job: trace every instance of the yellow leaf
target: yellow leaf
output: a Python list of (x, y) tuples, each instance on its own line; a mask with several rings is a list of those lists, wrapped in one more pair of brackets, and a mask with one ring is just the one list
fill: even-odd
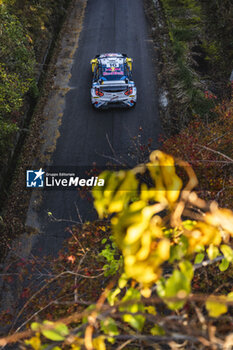
[[(146, 298), (149, 298), (151, 296), (152, 290), (149, 288), (144, 288), (140, 291), (142, 296)], [(144, 308), (148, 310), (149, 308), (150, 307), (146, 308)], [(152, 312), (147, 311), (150, 313)]]
[(81, 346), (73, 344), (71, 344), (71, 349), (74, 350), (80, 350), (81, 348)]
[(205, 222), (206, 222), (214, 226), (221, 226), (224, 230), (228, 232), (233, 236), (233, 214), (231, 210), (227, 209), (219, 209), (215, 206), (212, 206), (212, 208), (211, 213), (207, 213), (205, 217)]
[(94, 349), (99, 350), (106, 350), (105, 342), (105, 338), (104, 336), (100, 336), (94, 339), (93, 340), (93, 345)]
[(151, 306), (147, 306), (149, 307), (145, 307), (145, 309), (149, 314), (156, 315), (157, 313), (155, 307)]
[(31, 347), (35, 350), (40, 350), (41, 346), (41, 343), (39, 335), (37, 336), (35, 336), (28, 340), (25, 340), (25, 344), (27, 345), (31, 345)]
[(165, 239), (161, 240), (158, 244), (157, 250), (158, 254), (161, 259), (161, 260), (165, 261), (169, 259), (170, 253), (170, 241), (168, 239)]
[(185, 231), (185, 235), (187, 238), (189, 242), (189, 252), (194, 252), (196, 247), (201, 245), (206, 246), (212, 244), (218, 246), (221, 242), (221, 234), (218, 228), (212, 226), (204, 222), (197, 222), (193, 229)]
[(151, 153), (150, 158), (151, 163), (148, 163), (150, 173), (156, 184), (156, 189), (158, 193), (158, 197), (160, 197), (155, 200), (162, 202), (165, 198), (171, 204), (177, 201), (182, 187), (182, 180), (177, 176), (175, 167), (175, 163), (173, 157), (163, 152), (157, 150)]
[(206, 308), (208, 311), (209, 312), (209, 316), (214, 317), (218, 317), (223, 314), (227, 312), (227, 306), (223, 303), (212, 301), (207, 301), (206, 304)]

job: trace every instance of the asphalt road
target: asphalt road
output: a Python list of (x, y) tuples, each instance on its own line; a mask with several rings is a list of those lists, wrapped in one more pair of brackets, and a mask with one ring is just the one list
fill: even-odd
[[(83, 26), (79, 41), (79, 46), (76, 53), (70, 83), (71, 89), (66, 96), (66, 105), (60, 129), (60, 136), (57, 142), (57, 146), (52, 158), (52, 164), (58, 166), (80, 166), (80, 171), (86, 166), (91, 166), (95, 161), (97, 165), (104, 166), (108, 160), (106, 156), (113, 156), (113, 149), (116, 156), (128, 158), (129, 148), (132, 144), (131, 137), (139, 135), (139, 128), (142, 128), (141, 142), (146, 143), (149, 138), (153, 138), (153, 148), (157, 147), (158, 136), (161, 132), (160, 123), (158, 115), (158, 105), (155, 68), (155, 53), (143, 7), (143, 0), (88, 0)], [(95, 55), (103, 52), (122, 52), (133, 58), (133, 77), (136, 83), (138, 91), (138, 99), (136, 107), (131, 110), (113, 109), (101, 112), (93, 110), (90, 101), (91, 72), (90, 61)], [(94, 212), (90, 213), (90, 206), (81, 200), (77, 191), (52, 191), (45, 194), (41, 210), (38, 216), (42, 233), (33, 248), (37, 254), (39, 249), (45, 254), (55, 254), (67, 235), (63, 230), (67, 223), (48, 223), (46, 212), (50, 210), (57, 219), (70, 219), (79, 221), (77, 213), (77, 206), (83, 219), (92, 218)]]

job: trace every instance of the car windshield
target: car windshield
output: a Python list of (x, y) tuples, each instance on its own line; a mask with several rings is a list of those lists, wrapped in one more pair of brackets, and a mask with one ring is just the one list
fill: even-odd
[(124, 66), (122, 63), (122, 65), (116, 66), (113, 65), (109, 67), (110, 66), (102, 66), (102, 74), (101, 74), (103, 79), (106, 80), (110, 81), (114, 80), (118, 80), (125, 79), (125, 75)]

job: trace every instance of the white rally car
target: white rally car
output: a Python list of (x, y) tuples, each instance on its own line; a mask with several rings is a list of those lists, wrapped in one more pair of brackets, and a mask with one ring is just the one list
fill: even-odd
[(134, 82), (132, 79), (132, 59), (123, 54), (115, 53), (107, 53), (105, 54), (97, 55), (91, 62), (93, 76), (91, 92), (91, 100), (93, 107), (98, 109), (112, 107), (131, 107), (135, 106), (137, 98), (137, 90)]

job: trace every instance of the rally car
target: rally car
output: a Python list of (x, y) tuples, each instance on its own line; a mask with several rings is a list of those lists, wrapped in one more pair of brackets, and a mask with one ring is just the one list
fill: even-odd
[(132, 79), (132, 62), (134, 61), (125, 54), (115, 53), (107, 53), (105, 54), (98, 55), (93, 59), (91, 60), (92, 72), (93, 75), (91, 91), (91, 101), (94, 108), (98, 109), (102, 109), (110, 107), (127, 107), (129, 108), (135, 106), (137, 98), (137, 90), (134, 82)]

